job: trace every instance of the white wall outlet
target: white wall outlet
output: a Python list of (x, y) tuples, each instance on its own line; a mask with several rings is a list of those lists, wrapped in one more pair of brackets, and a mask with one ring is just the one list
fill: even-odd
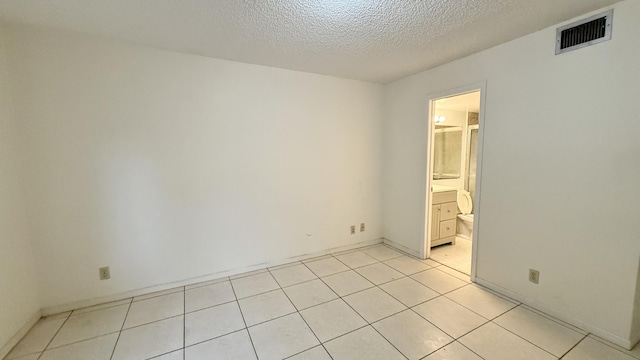
[(364, 232), (365, 230), (365, 223), (361, 223), (360, 226), (360, 232)]
[(100, 280), (105, 280), (110, 279), (110, 271), (109, 267), (103, 267), (99, 269), (99, 272)]
[(539, 280), (540, 274), (538, 270), (533, 269), (529, 269), (529, 280), (530, 282), (535, 284), (539, 284)]
[(356, 233), (356, 229), (355, 225), (353, 225), (350, 227), (350, 231), (351, 235), (354, 235)]

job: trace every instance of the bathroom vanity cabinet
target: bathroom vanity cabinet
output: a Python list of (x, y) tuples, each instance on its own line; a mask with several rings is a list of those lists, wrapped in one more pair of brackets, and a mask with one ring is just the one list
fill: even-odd
[(452, 190), (450, 191), (443, 191), (433, 192), (432, 197), (432, 210), (431, 233), (431, 247), (449, 243), (455, 244), (457, 209), (457, 204), (456, 200), (458, 191)]

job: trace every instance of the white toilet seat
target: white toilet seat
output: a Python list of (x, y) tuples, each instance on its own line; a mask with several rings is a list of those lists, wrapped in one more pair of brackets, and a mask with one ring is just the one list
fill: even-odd
[(465, 214), (470, 214), (473, 208), (473, 202), (470, 193), (464, 190), (459, 190), (457, 194), (457, 202), (458, 208), (462, 214), (467, 215)]

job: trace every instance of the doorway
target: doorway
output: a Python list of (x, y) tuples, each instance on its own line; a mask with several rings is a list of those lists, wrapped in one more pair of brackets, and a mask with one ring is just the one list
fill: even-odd
[(426, 257), (467, 275), (475, 282), (475, 269), (479, 231), (481, 168), (484, 119), (484, 98), (486, 86), (482, 84), (456, 89), (429, 97), (429, 107), (427, 149), (427, 172), (425, 208), (425, 228), (424, 253)]

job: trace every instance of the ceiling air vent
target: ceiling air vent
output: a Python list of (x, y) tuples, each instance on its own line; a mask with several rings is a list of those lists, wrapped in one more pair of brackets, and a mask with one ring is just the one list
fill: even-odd
[(557, 29), (556, 50), (556, 55), (612, 39), (611, 38), (612, 18), (613, 10), (612, 10), (566, 25)]

